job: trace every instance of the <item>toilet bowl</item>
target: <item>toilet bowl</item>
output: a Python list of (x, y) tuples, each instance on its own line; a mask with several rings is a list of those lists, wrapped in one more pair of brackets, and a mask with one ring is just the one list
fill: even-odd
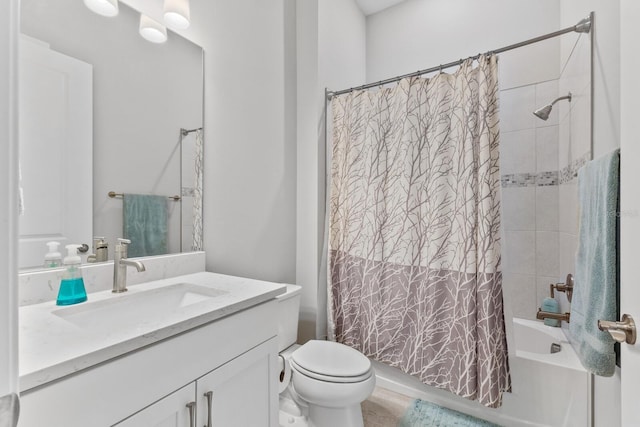
[[(297, 333), (297, 323), (300, 287), (288, 285), (287, 293), (279, 297), (280, 309), (279, 349), (282, 360), (282, 372), (280, 376), (280, 426), (347, 427), (362, 427), (363, 423), (360, 405), (372, 392), (375, 386), (375, 373), (368, 358), (358, 351), (340, 343), (316, 340), (311, 340), (301, 346), (294, 344)], [(295, 328), (296, 334), (291, 333), (291, 328)]]

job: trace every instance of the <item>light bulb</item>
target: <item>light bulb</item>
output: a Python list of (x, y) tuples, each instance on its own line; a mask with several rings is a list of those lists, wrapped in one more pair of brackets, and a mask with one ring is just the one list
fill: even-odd
[(164, 13), (164, 20), (167, 25), (168, 26), (175, 29), (185, 29), (189, 27), (190, 23), (190, 9), (189, 0), (165, 0), (163, 9)]
[(112, 17), (117, 15), (119, 10), (118, 5), (118, 0), (84, 0), (84, 5), (92, 11), (103, 16)]
[(166, 42), (167, 38), (167, 32), (166, 27), (154, 20), (145, 15), (141, 14), (140, 19), (139, 32), (142, 37), (151, 42), (156, 43), (162, 43)]

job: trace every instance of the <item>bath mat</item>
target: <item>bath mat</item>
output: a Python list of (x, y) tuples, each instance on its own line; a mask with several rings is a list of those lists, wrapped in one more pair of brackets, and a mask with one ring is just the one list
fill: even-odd
[(484, 427), (498, 427), (497, 425), (453, 410), (442, 407), (420, 399), (416, 399), (407, 410), (398, 427), (473, 427), (477, 426)]

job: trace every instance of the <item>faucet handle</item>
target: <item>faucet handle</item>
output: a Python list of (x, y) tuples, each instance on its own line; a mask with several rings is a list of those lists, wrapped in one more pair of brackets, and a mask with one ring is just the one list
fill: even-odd
[(119, 238), (117, 239), (118, 243), (123, 244), (127, 244), (125, 245), (131, 244), (131, 240), (122, 238)]

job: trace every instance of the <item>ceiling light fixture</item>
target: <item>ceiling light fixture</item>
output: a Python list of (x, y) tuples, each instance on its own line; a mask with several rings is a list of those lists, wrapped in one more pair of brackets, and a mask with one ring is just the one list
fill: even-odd
[(168, 26), (175, 29), (187, 29), (190, 25), (190, 9), (189, 0), (164, 0), (164, 20), (167, 25)]
[(167, 32), (166, 27), (154, 20), (143, 14), (141, 14), (140, 17), (139, 32), (142, 37), (151, 42), (156, 43), (162, 43), (166, 42), (167, 38)]
[(92, 11), (98, 14), (103, 16), (112, 17), (118, 15), (119, 8), (118, 7), (118, 0), (84, 0), (84, 5)]

